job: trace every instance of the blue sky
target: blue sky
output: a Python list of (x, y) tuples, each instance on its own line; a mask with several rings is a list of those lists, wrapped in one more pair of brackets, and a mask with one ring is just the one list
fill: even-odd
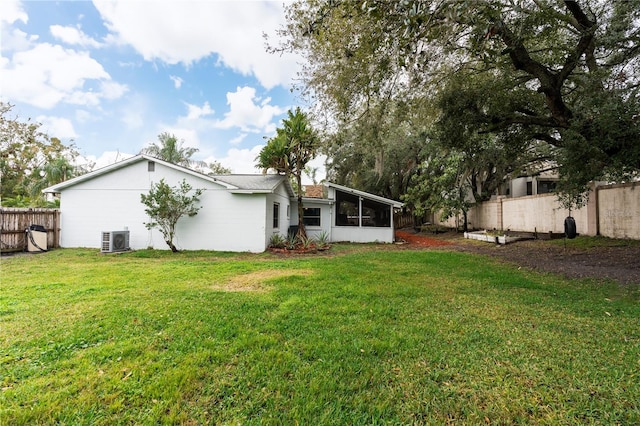
[[(3, 0), (0, 4), (1, 42), (0, 73), (0, 99), (15, 105), (13, 113), (23, 119), (30, 118), (43, 124), (42, 129), (68, 144), (74, 143), (82, 155), (100, 167), (138, 153), (143, 147), (156, 140), (161, 132), (173, 133), (188, 146), (198, 148), (194, 159), (220, 162), (237, 173), (255, 173), (254, 160), (266, 138), (273, 136), (287, 110), (301, 104), (290, 89), (300, 66), (301, 59), (292, 55), (274, 55), (266, 52), (264, 34), (276, 45), (277, 39), (275, 32), (285, 22), (282, 1), (185, 1), (172, 0), (152, 1), (25, 1)], [(316, 159), (312, 165), (320, 166), (323, 159)]]

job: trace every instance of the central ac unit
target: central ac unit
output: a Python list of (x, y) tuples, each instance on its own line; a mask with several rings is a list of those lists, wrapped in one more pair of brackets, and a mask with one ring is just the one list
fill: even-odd
[(102, 237), (101, 252), (108, 253), (126, 251), (130, 249), (129, 244), (129, 231), (112, 231), (110, 232), (102, 232)]

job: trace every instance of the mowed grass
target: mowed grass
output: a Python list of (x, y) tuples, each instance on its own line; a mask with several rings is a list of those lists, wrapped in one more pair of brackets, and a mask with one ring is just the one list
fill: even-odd
[(93, 250), (65, 250), (1, 259), (0, 318), (0, 424), (410, 424), (640, 424), (640, 304), (639, 288), (586, 280), (572, 281), (501, 265), (481, 256), (445, 251), (382, 250), (372, 246), (336, 246), (337, 255), (284, 257), (229, 253), (140, 251), (117, 255), (102, 255)]

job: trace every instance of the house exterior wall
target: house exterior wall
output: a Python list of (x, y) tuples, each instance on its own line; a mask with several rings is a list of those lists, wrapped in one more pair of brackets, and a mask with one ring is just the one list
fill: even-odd
[(164, 179), (169, 185), (175, 186), (184, 179), (195, 189), (201, 188), (205, 190), (200, 199), (201, 208), (195, 217), (182, 217), (177, 225), (175, 243), (179, 249), (194, 250), (198, 249), (261, 252), (266, 248), (265, 239), (266, 195), (243, 195), (231, 194), (222, 186), (156, 163), (154, 172), (148, 172), (148, 161), (141, 161), (65, 189), (61, 192), (61, 247), (84, 247), (99, 248), (101, 244), (101, 232), (129, 229), (130, 233), (130, 247), (135, 250), (151, 247), (157, 249), (169, 249), (160, 232), (156, 230), (147, 230), (143, 223), (150, 221), (144, 211), (145, 207), (140, 200), (140, 194), (147, 194), (152, 184)]
[(527, 181), (531, 181), (533, 179), (530, 177), (522, 177), (518, 178), (510, 180), (510, 197), (518, 197), (527, 196)]
[(344, 241), (360, 243), (375, 242), (393, 243), (394, 239), (394, 231), (393, 226), (388, 228), (369, 227), (332, 226), (331, 232), (332, 240), (335, 242)]
[[(329, 236), (329, 241), (335, 241), (331, 238), (332, 226), (331, 228), (332, 220), (332, 202), (325, 200), (311, 201), (307, 199), (303, 201), (303, 206), (306, 208), (320, 208), (320, 226), (306, 226), (305, 229), (308, 236), (312, 238), (317, 236), (324, 232)], [(290, 222), (292, 226), (298, 225), (298, 221), (297, 200), (292, 203)]]
[[(286, 237), (291, 221), (292, 209), (290, 197), (285, 188), (284, 185), (280, 185), (273, 194), (268, 194), (266, 198), (266, 218), (265, 247), (267, 247), (271, 236), (275, 234), (279, 234)], [(279, 227), (274, 229), (273, 225), (273, 203), (279, 203)]]

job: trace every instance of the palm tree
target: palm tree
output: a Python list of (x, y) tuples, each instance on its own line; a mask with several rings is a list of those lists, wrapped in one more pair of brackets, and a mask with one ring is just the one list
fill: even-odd
[(260, 168), (265, 172), (269, 169), (274, 169), (279, 173), (295, 179), (298, 203), (298, 238), (306, 238), (306, 231), (304, 226), (303, 217), (304, 212), (302, 198), (303, 196), (301, 178), (307, 163), (315, 157), (319, 142), (319, 138), (310, 125), (308, 117), (297, 107), (294, 114), (290, 109), (288, 113), (288, 118), (284, 119), (282, 128), (278, 128), (276, 136), (269, 140), (256, 159)]
[(31, 185), (30, 190), (32, 197), (38, 197), (43, 189), (49, 186), (68, 180), (76, 175), (77, 168), (71, 164), (67, 158), (61, 156), (52, 159), (42, 167), (34, 170), (33, 174), (36, 178)]
[(193, 148), (183, 147), (183, 140), (178, 141), (175, 135), (164, 132), (157, 136), (160, 143), (153, 143), (149, 146), (141, 150), (141, 153), (149, 155), (168, 162), (186, 167), (202, 166), (207, 164), (201, 161), (192, 160), (191, 157), (200, 150)]

